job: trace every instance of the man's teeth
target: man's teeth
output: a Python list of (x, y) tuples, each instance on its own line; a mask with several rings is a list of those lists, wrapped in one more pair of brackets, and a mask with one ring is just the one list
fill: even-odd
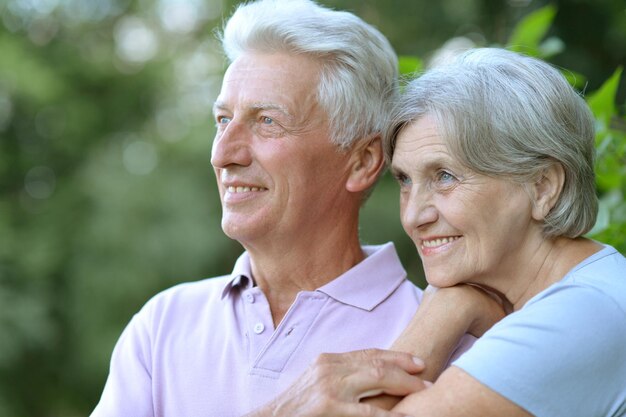
[(263, 188), (258, 187), (238, 186), (237, 187), (233, 186), (228, 186), (227, 189), (228, 192), (233, 193), (252, 192), (259, 191)]
[(426, 240), (422, 241), (422, 245), (425, 247), (436, 247), (453, 241), (459, 239), (459, 236), (455, 236), (453, 237), (449, 237), (441, 238), (430, 240)]

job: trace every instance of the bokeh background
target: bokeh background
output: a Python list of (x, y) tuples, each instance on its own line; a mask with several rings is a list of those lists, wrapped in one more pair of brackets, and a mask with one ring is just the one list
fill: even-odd
[[(209, 158), (214, 129), (211, 112), (225, 66), (213, 33), (237, 2), (225, 0), (0, 0), (0, 417), (87, 416), (97, 401), (104, 384), (113, 344), (130, 318), (154, 293), (178, 283), (228, 273), (242, 248), (220, 232), (220, 206)], [(626, 250), (625, 90), (616, 72), (626, 60), (626, 2), (622, 0), (439, 0), (323, 0), (322, 4), (354, 12), (384, 32), (401, 56), (405, 73), (423, 67), (439, 48), (471, 43), (481, 46), (514, 44), (524, 38), (541, 45), (532, 52), (565, 69), (580, 90), (590, 95), (598, 90), (594, 104), (598, 122), (601, 177), (597, 188), (604, 204), (595, 236)], [(384, 177), (362, 214), (362, 239), (366, 244), (394, 240), (413, 280), (423, 286), (420, 264), (398, 221), (397, 188), (390, 178)], [(529, 23), (527, 17), (544, 10)]]

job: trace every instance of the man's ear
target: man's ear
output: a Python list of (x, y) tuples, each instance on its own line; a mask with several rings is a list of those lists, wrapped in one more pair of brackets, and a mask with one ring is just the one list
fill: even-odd
[(376, 181), (384, 166), (384, 159), (382, 147), (382, 141), (380, 135), (377, 135), (370, 140), (362, 142), (361, 144), (357, 143), (353, 149), (351, 150), (352, 154), (349, 161), (350, 172), (346, 184), (346, 189), (351, 192), (360, 192), (369, 189)]
[(534, 201), (532, 212), (533, 218), (538, 221), (543, 221), (547, 215), (556, 203), (563, 189), (565, 178), (564, 170), (561, 163), (555, 162), (541, 174), (539, 178), (532, 186)]

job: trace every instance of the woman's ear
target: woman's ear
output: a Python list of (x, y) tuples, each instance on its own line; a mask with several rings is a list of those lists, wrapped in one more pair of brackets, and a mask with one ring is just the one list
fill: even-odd
[(350, 171), (346, 184), (346, 189), (351, 192), (360, 192), (368, 189), (374, 185), (384, 166), (384, 158), (382, 148), (382, 142), (379, 134), (363, 144), (358, 144), (351, 150), (352, 154), (349, 161)]
[(537, 181), (533, 184), (532, 188), (534, 195), (534, 201), (532, 215), (535, 220), (543, 221), (550, 211), (555, 205), (563, 189), (565, 177), (563, 167), (561, 163), (555, 162), (543, 172)]

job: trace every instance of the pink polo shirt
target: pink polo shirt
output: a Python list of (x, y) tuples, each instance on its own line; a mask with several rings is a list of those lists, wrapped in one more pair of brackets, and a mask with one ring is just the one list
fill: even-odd
[(279, 326), (275, 329), (266, 297), (252, 282), (249, 256), (245, 252), (238, 260), (231, 275), (178, 285), (155, 296), (132, 319), (121, 336), (113, 352), (109, 376), (100, 402), (91, 417), (132, 417), (155, 416), (180, 417), (230, 417), (240, 416), (264, 404), (287, 388), (321, 352), (340, 352), (375, 347), (386, 348), (397, 338), (415, 312), (421, 299), (421, 291), (408, 280), (392, 243), (379, 246), (367, 246), (362, 248), (367, 256), (363, 261), (328, 284), (314, 291), (301, 291)]

